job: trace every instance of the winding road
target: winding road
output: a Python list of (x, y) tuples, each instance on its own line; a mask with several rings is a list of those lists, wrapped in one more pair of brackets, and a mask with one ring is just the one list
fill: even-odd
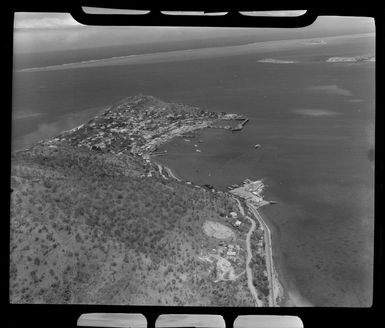
[(159, 170), (160, 175), (166, 180), (168, 180), (168, 178), (163, 174), (162, 167), (160, 164), (156, 163), (157, 166)]
[(266, 261), (266, 267), (268, 275), (269, 285), (269, 306), (273, 307), (274, 306), (275, 306), (273, 278), (273, 274), (272, 253), (271, 238), (271, 234), (270, 230), (260, 215), (257, 209), (254, 205), (249, 202), (247, 202), (248, 207), (253, 214), (262, 225), (264, 230), (265, 249), (266, 255), (265, 257)]
[[(269, 306), (275, 306), (274, 295), (272, 259), (271, 234), (268, 227), (262, 218), (259, 214), (256, 207), (248, 201), (247, 205), (250, 210), (263, 227), (264, 231), (265, 239), (266, 267), (268, 276), (269, 284)], [(251, 222), (251, 226), (246, 236), (246, 246), (247, 250), (246, 267), (246, 271), (248, 283), (248, 287), (255, 301), (257, 307), (263, 307), (263, 301), (258, 298), (258, 293), (253, 283), (253, 277), (252, 270), (250, 267), (250, 263), (253, 257), (251, 248), (251, 244), (250, 240), (252, 234), (256, 228), (256, 224), (254, 220), (245, 214), (244, 208), (238, 198), (234, 197), (238, 204), (239, 209), (242, 215), (247, 218)], [(158, 167), (160, 174), (166, 179), (168, 178), (163, 175), (162, 169), (164, 169), (170, 177), (178, 181), (182, 181), (177, 177), (175, 176), (171, 170), (167, 166), (163, 166), (156, 163)]]
[(168, 173), (169, 176), (180, 182), (182, 180), (180, 179), (174, 175), (172, 171), (168, 167), (164, 166), (163, 165), (164, 170)]
[(251, 227), (247, 234), (246, 239), (247, 256), (246, 263), (246, 270), (248, 281), (248, 287), (250, 291), (253, 296), (258, 307), (262, 307), (263, 306), (263, 302), (258, 298), (258, 293), (253, 284), (253, 278), (252, 271), (250, 267), (250, 263), (252, 258), (252, 252), (250, 243), (250, 239), (252, 234), (256, 227), (255, 221), (249, 217), (245, 215), (244, 209), (243, 208), (240, 202), (237, 198), (233, 198), (237, 201), (239, 209), (242, 215), (246, 217), (251, 223)]

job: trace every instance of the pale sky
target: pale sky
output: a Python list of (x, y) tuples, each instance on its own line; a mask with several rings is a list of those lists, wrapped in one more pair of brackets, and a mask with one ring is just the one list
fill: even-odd
[[(82, 25), (75, 21), (69, 13), (23, 13), (15, 13), (15, 20), (14, 47), (15, 53), (20, 53), (89, 48), (129, 44), (133, 45), (138, 44), (161, 42), (168, 42), (199, 39), (208, 39), (231, 36), (261, 36), (282, 34), (283, 29), (220, 28), (194, 27), (146, 27), (88, 26)], [(327, 34), (341, 34), (374, 32), (373, 18), (343, 17), (320, 17), (310, 26), (302, 29), (286, 30), (289, 34), (299, 33), (318, 33), (323, 30)]]

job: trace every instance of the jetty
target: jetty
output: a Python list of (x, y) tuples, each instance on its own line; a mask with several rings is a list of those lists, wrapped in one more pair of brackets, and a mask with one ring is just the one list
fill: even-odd
[(183, 134), (182, 133), (181, 137), (190, 139), (191, 138), (195, 138), (195, 134), (193, 133), (189, 133), (187, 132)]
[(214, 186), (213, 186), (209, 184), (206, 184), (202, 185), (202, 186), (207, 188), (211, 190), (214, 189)]
[(162, 156), (166, 154), (168, 152), (165, 151), (161, 152), (157, 151), (159, 152), (153, 152), (152, 151), (151, 156)]
[(232, 128), (232, 131), (238, 131), (242, 130), (244, 126), (249, 120), (248, 118), (244, 119), (243, 120), (243, 121), (235, 126), (236, 127)]
[(270, 202), (263, 199), (262, 193), (265, 186), (262, 180), (253, 181), (246, 179), (243, 184), (243, 186), (239, 186), (235, 184), (231, 185), (233, 189), (229, 192), (234, 195), (242, 198), (254, 204), (258, 208), (266, 205), (270, 203)]

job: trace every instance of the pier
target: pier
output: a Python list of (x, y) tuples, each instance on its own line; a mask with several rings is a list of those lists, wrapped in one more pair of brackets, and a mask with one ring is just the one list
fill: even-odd
[(249, 120), (247, 117), (246, 119), (244, 119), (241, 123), (237, 124), (233, 129), (232, 127), (232, 131), (238, 131), (242, 130), (244, 126)]
[(185, 133), (181, 135), (181, 137), (191, 139), (191, 138), (195, 138), (195, 133)]
[(158, 152), (153, 152), (152, 151), (151, 156), (162, 156), (167, 154), (167, 152), (162, 152), (156, 151)]

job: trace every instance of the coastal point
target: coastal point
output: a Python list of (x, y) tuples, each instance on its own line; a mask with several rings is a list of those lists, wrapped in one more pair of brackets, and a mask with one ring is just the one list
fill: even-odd
[[(9, 240), (8, 300), (10, 304), (95, 305), (226, 308), (236, 307), (260, 313), (256, 308), (275, 307), (376, 308), (376, 207), (377, 147), (376, 79), (379, 32), (377, 18), (380, 12), (363, 11), (364, 16), (346, 16), (349, 12), (322, 12), (320, 7), (313, 16), (309, 12), (271, 20), (294, 21), (319, 15), (312, 25), (295, 28), (244, 28), (225, 26), (178, 26), (177, 16), (161, 11), (162, 17), (175, 21), (176, 26), (83, 26), (68, 13), (16, 12), (10, 16), (14, 33), (8, 50), (12, 52), (12, 89), (11, 124), (11, 146), (9, 210), (7, 233)], [(188, 20), (223, 20), (231, 23), (223, 13), (200, 12), (189, 15)], [(111, 9), (94, 7), (94, 17), (107, 17)], [(251, 22), (258, 13), (241, 11), (239, 17)], [(44, 317), (32, 311), (38, 322)]]
[[(100, 297), (107, 298), (115, 304), (137, 303), (140, 298), (145, 304), (179, 305), (187, 303), (193, 305), (278, 306), (283, 295), (275, 294), (270, 240), (267, 234), (268, 228), (254, 210), (269, 203), (263, 200), (263, 182), (245, 179), (243, 186), (227, 192), (217, 191), (211, 184), (199, 185), (180, 178), (168, 167), (155, 162), (158, 147), (176, 137), (193, 138), (195, 131), (214, 126), (219, 121), (242, 120), (242, 127), (249, 119), (236, 114), (210, 112), (186, 105), (165, 103), (153, 97), (140, 95), (128, 98), (108, 108), (100, 115), (79, 126), (13, 154), (12, 177), (12, 197), (14, 217), (12, 221), (12, 279), (13, 289), (12, 300), (17, 303), (39, 296), (40, 301), (61, 300), (66, 292), (66, 302), (100, 302)], [(156, 292), (147, 293), (145, 287), (139, 296), (128, 292), (134, 287), (124, 274), (127, 270), (140, 274), (142, 286), (153, 286)], [(113, 290), (125, 282), (126, 286), (116, 294), (89, 294), (89, 287), (108, 286)], [(23, 215), (28, 199), (34, 203), (33, 212), (40, 219), (30, 219)], [(72, 288), (58, 278), (60, 270), (67, 270), (66, 278), (75, 281)], [(88, 268), (103, 262), (104, 272), (100, 277)], [(175, 293), (187, 284), (191, 296), (177, 297)], [(84, 277), (71, 269), (78, 262), (84, 269)], [(18, 272), (25, 261), (32, 263), (21, 277)], [(158, 286), (155, 277), (161, 274), (167, 283)], [(150, 201), (151, 194), (158, 194), (158, 204)], [(32, 188), (36, 191), (27, 199), (23, 194)], [(65, 220), (55, 219), (53, 211), (58, 211), (59, 217), (66, 216)], [(81, 194), (88, 205), (74, 198)], [(47, 248), (43, 258), (39, 256), (41, 248)], [(160, 299), (159, 295), (166, 292), (171, 296)], [(24, 250), (30, 242), (27, 258)], [(31, 231), (30, 238), (25, 235), (26, 231)], [(75, 240), (73, 237), (75, 226), (77, 231)], [(106, 206), (100, 207), (100, 198)], [(36, 284), (27, 284), (31, 278)]]

